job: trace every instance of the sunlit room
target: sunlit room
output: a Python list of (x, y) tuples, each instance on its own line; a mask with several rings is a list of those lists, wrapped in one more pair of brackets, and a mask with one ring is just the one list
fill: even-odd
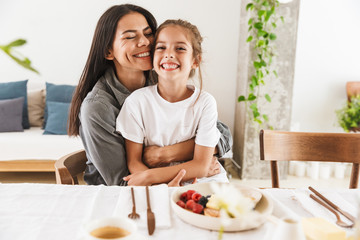
[(193, 237), (201, 239), (252, 239), (339, 240), (360, 239), (360, 192), (358, 188), (360, 156), (360, 47), (359, 43), (360, 2), (356, 0), (330, 1), (284, 0), (127, 0), (79, 0), (73, 1), (13, 0), (0, 3), (0, 239), (135, 239), (183, 239)]

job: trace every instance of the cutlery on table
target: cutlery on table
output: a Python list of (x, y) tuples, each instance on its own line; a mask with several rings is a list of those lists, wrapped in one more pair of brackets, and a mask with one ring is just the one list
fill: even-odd
[(133, 205), (132, 212), (127, 216), (132, 219), (136, 219), (140, 217), (138, 213), (136, 213), (136, 207), (135, 203), (134, 190), (132, 186), (131, 189), (132, 201)]
[(152, 235), (155, 229), (155, 216), (153, 212), (151, 210), (150, 199), (149, 194), (149, 190), (148, 186), (146, 186), (146, 190), (147, 206), (147, 219), (148, 231), (149, 235)]
[(324, 202), (320, 199), (315, 196), (316, 195), (310, 194), (310, 197), (317, 202), (326, 208), (334, 214), (336, 214), (335, 215), (337, 219), (336, 224), (341, 227), (348, 228), (352, 228), (354, 225), (354, 223), (350, 224), (348, 224), (342, 221), (338, 213), (331, 207), (326, 203)]
[(341, 209), (336, 205), (326, 198), (320, 193), (310, 186), (309, 185), (309, 190), (311, 191), (321, 199), (329, 205), (334, 209), (340, 213), (354, 223), (355, 223), (355, 217), (350, 214), (347, 212)]

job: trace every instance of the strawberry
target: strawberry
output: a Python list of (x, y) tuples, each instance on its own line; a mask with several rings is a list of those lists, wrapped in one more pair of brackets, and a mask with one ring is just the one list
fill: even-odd
[(192, 200), (194, 200), (197, 204), (202, 196), (200, 193), (194, 193), (192, 196)]
[(180, 200), (176, 202), (176, 204), (183, 208), (185, 208), (185, 203), (181, 200)]
[(192, 195), (196, 192), (193, 190), (188, 190), (187, 193), (187, 200), (191, 200), (192, 199)]
[(188, 200), (186, 203), (185, 208), (189, 210), (192, 210), (193, 209), (193, 205), (196, 204), (193, 200)]
[(192, 207), (192, 211), (195, 213), (201, 214), (202, 213), (204, 208), (203, 207), (203, 206), (197, 203), (194, 203)]
[(180, 200), (184, 202), (185, 204), (187, 200), (188, 200), (187, 197), (187, 192), (185, 192), (180, 195)]

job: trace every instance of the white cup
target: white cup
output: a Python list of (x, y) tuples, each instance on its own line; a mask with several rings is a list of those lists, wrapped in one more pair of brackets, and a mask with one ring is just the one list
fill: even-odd
[(290, 240), (288, 239), (295, 240), (306, 240), (301, 223), (299, 221), (291, 219), (285, 219), (281, 220), (276, 229), (272, 238), (272, 240)]
[(331, 175), (331, 166), (329, 164), (325, 164), (323, 162), (320, 166), (320, 178), (323, 179), (329, 179)]
[[(85, 234), (85, 239), (90, 240), (101, 240), (105, 239), (116, 240), (127, 240), (134, 239), (137, 234), (137, 228), (135, 223), (131, 220), (127, 218), (121, 217), (107, 217), (109, 218), (96, 219), (91, 221), (84, 226)], [(108, 236), (113, 236), (111, 237)]]
[(305, 176), (306, 168), (306, 163), (302, 162), (296, 162), (295, 165), (295, 176), (299, 177), (303, 177)]
[(317, 180), (319, 177), (319, 162), (310, 162), (308, 166), (307, 167), (307, 176), (311, 178), (312, 179)]
[(339, 163), (341, 164), (336, 164), (334, 170), (334, 174), (335, 178), (339, 179), (343, 179), (345, 177), (346, 165)]

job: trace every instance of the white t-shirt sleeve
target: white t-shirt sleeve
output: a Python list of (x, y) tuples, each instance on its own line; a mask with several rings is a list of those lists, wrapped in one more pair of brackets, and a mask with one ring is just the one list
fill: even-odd
[(205, 98), (203, 104), (202, 112), (197, 130), (195, 139), (195, 143), (202, 146), (210, 147), (214, 147), (216, 146), (218, 142), (220, 137), (220, 133), (218, 129), (217, 128), (217, 119), (218, 117), (216, 101), (215, 101), (214, 97), (207, 93), (202, 93), (205, 94)]
[(116, 131), (120, 132), (121, 134), (124, 138), (137, 143), (141, 143), (141, 145), (144, 141), (145, 131), (144, 133), (144, 128), (139, 106), (135, 103), (130, 100), (130, 95), (125, 101), (118, 116), (116, 120)]

